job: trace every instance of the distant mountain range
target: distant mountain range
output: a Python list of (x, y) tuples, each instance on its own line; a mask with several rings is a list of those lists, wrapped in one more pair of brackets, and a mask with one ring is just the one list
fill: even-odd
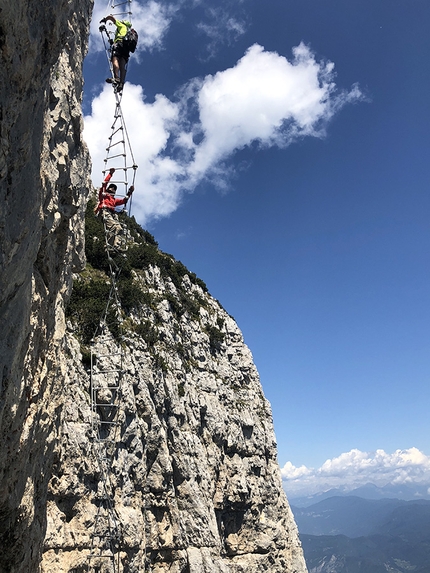
[(309, 573), (430, 573), (430, 500), (407, 501), (396, 499), (369, 500), (354, 496), (334, 496), (302, 509), (291, 505), (298, 526)]
[(351, 539), (345, 536), (318, 536), (300, 535), (306, 562), (309, 573), (430, 573), (430, 548), (428, 543), (424, 545), (405, 542), (400, 538), (378, 535)]
[(424, 485), (403, 485), (388, 484), (382, 487), (377, 486), (371, 483), (368, 483), (352, 490), (346, 487), (329, 490), (306, 496), (294, 497), (288, 495), (290, 504), (299, 507), (306, 507), (328, 498), (339, 496), (343, 497), (356, 496), (366, 499), (372, 500), (389, 499), (396, 499), (410, 501), (419, 499), (430, 500), (430, 484)]

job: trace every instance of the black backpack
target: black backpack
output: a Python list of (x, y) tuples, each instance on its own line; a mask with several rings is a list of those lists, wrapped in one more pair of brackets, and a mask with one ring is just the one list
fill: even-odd
[(123, 40), (123, 43), (124, 47), (132, 53), (134, 53), (136, 49), (138, 40), (138, 35), (135, 29), (131, 28), (130, 28), (125, 36)]

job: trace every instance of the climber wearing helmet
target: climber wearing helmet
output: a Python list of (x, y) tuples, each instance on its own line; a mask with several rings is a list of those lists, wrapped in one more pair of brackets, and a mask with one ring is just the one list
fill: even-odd
[(116, 207), (122, 205), (126, 205), (134, 190), (134, 186), (130, 186), (126, 197), (119, 199), (115, 197), (117, 186), (113, 183), (108, 184), (115, 170), (114, 168), (111, 168), (105, 178), (99, 190), (98, 197), (98, 204), (95, 210), (95, 215), (101, 214), (106, 228), (108, 245), (115, 250), (121, 250), (121, 241), (122, 227), (115, 212)]
[(131, 27), (131, 22), (124, 20), (117, 20), (113, 15), (109, 15), (100, 21), (101, 24), (100, 31), (107, 31), (104, 25), (108, 21), (112, 23), (116, 26), (116, 32), (113, 40), (109, 39), (111, 46), (111, 58), (114, 77), (106, 80), (108, 83), (112, 83), (116, 92), (117, 93), (121, 92), (124, 86), (126, 71), (126, 65), (128, 61), (130, 53), (129, 48), (125, 45), (124, 40), (128, 31)]

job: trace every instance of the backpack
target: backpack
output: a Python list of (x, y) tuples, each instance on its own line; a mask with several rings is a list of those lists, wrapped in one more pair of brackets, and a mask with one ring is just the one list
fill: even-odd
[(126, 49), (133, 53), (135, 52), (137, 45), (138, 39), (138, 35), (135, 29), (131, 28), (130, 28), (125, 36), (123, 40), (123, 44)]

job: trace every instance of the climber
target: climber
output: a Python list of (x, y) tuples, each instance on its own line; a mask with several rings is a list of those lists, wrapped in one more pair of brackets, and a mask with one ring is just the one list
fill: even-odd
[(130, 48), (124, 41), (128, 31), (131, 29), (131, 23), (126, 20), (117, 20), (112, 14), (103, 18), (99, 23), (103, 25), (98, 29), (102, 32), (105, 31), (109, 35), (105, 26), (107, 20), (116, 26), (116, 32), (113, 40), (109, 38), (109, 41), (111, 45), (111, 59), (114, 77), (105, 79), (107, 83), (112, 83), (115, 91), (117, 93), (121, 92), (124, 85), (126, 73), (126, 68), (130, 53)]
[(114, 183), (109, 183), (116, 168), (111, 168), (105, 178), (99, 190), (98, 197), (98, 204), (94, 211), (96, 215), (101, 214), (105, 225), (107, 236), (107, 243), (113, 250), (118, 252), (122, 251), (121, 242), (122, 227), (115, 212), (115, 207), (122, 205), (126, 205), (134, 190), (134, 185), (130, 186), (126, 196), (121, 199), (115, 198), (117, 187)]

